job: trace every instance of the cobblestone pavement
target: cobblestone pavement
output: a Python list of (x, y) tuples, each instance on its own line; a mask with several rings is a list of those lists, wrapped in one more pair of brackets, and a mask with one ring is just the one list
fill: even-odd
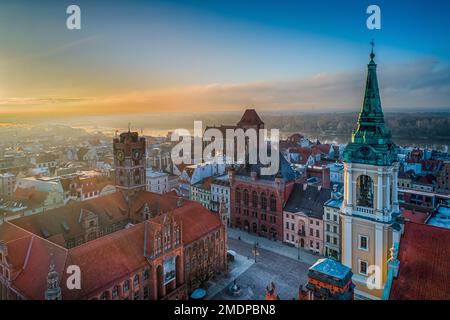
[[(247, 268), (242, 267), (236, 272), (237, 276), (237, 284), (242, 288), (242, 295), (239, 299), (261, 300), (265, 298), (265, 288), (270, 282), (274, 282), (277, 288), (277, 292), (282, 300), (298, 299), (298, 289), (300, 284), (306, 284), (308, 269), (311, 264), (308, 264), (297, 260), (297, 251), (294, 259), (262, 248), (258, 249), (257, 263), (254, 263), (254, 258), (252, 254), (253, 245), (242, 240), (237, 240), (230, 237), (228, 241), (228, 245), (229, 249), (233, 250), (238, 254), (240, 261), (240, 265), (244, 263), (242, 259), (252, 262)], [(210, 292), (208, 295), (211, 299), (224, 300), (234, 299), (228, 295), (225, 288), (235, 280), (232, 275), (225, 280), (223, 281), (218, 280), (222, 284), (215, 287), (214, 292)]]
[(207, 290), (207, 295), (205, 299), (210, 299), (220, 292), (226, 288), (237, 278), (249, 268), (254, 264), (254, 260), (249, 259), (245, 256), (238, 254), (235, 257), (234, 262), (229, 262), (228, 267), (228, 275), (220, 277), (214, 280), (208, 282)]
[(295, 259), (310, 265), (314, 264), (318, 259), (323, 258), (323, 256), (317, 254), (313, 254), (303, 249), (299, 249), (295, 247), (290, 246), (278, 241), (268, 240), (270, 239), (265, 238), (236, 229), (228, 228), (228, 239), (237, 239), (240, 237), (242, 241), (252, 245), (256, 242), (258, 242), (260, 248), (267, 250), (292, 259)]

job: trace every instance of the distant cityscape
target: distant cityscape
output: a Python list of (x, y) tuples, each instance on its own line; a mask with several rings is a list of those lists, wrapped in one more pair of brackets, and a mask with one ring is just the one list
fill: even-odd
[[(62, 300), (80, 299), (99, 300), (212, 299), (235, 300), (338, 300), (371, 299), (375, 300), (450, 299), (450, 250), (450, 156), (447, 144), (441, 142), (437, 148), (395, 144), (382, 110), (376, 70), (375, 54), (371, 51), (363, 102), (359, 115), (351, 125), (353, 129), (345, 143), (324, 141), (299, 132), (286, 134), (279, 144), (280, 162), (277, 174), (265, 176), (259, 174), (260, 164), (232, 164), (210, 161), (199, 164), (174, 164), (171, 153), (174, 143), (169, 136), (151, 136), (136, 128), (104, 132), (63, 126), (14, 128), (0, 144), (0, 300)], [(257, 109), (246, 109), (238, 122), (214, 124), (218, 130), (234, 129), (268, 128)], [(67, 272), (75, 267), (79, 275)]]

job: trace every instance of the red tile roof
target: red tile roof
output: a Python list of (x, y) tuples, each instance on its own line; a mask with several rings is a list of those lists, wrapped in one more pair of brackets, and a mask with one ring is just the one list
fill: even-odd
[(432, 226), (410, 222), (405, 222), (405, 231), (401, 238), (398, 257), (400, 264), (398, 277), (393, 280), (390, 296), (390, 300), (432, 300), (437, 299), (450, 300), (450, 230)]
[(411, 221), (417, 223), (425, 223), (428, 218), (431, 214), (430, 212), (426, 212), (414, 210), (403, 210), (401, 214), (401, 216), (405, 218), (406, 221)]
[[(113, 233), (88, 242), (72, 249), (66, 249), (57, 244), (63, 241), (62, 235), (57, 233), (53, 235), (46, 240), (39, 236), (42, 226), (52, 230), (54, 224), (60, 230), (60, 222), (57, 210), (40, 215), (20, 219), (0, 225), (0, 238), (8, 247), (8, 262), (12, 264), (13, 287), (24, 296), (29, 299), (43, 299), (46, 288), (46, 282), (50, 264), (53, 259), (62, 284), (66, 283), (67, 277), (66, 269), (70, 265), (77, 265), (82, 269), (81, 290), (68, 290), (65, 285), (61, 284), (63, 299), (78, 299), (91, 297), (137, 270), (142, 268), (146, 263), (144, 255), (144, 243), (145, 225), (151, 226), (160, 223), (166, 215), (160, 215), (149, 221), (139, 223), (127, 229), (123, 229)], [(171, 195), (160, 195), (142, 191), (138, 196), (135, 208), (147, 201), (151, 203), (159, 202), (161, 209), (173, 215), (174, 219), (181, 222), (183, 244), (187, 245), (223, 227), (218, 215), (212, 213), (197, 202), (184, 199), (181, 207), (175, 207), (179, 197)], [(118, 193), (98, 198), (85, 202), (94, 213), (108, 206), (118, 207), (122, 204), (115, 202), (121, 194)], [(79, 217), (68, 210), (65, 217)], [(149, 227), (147, 239), (153, 239)], [(30, 229), (30, 231), (23, 229), (17, 225), (22, 225)]]
[(247, 125), (263, 125), (264, 123), (259, 116), (255, 110), (256, 109), (249, 109), (245, 110), (244, 114), (241, 119), (237, 124), (239, 127)]

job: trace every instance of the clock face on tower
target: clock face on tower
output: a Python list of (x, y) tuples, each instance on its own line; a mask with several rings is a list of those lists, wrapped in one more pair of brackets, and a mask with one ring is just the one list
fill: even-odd
[(142, 156), (141, 150), (139, 149), (134, 149), (132, 152), (133, 159), (136, 160), (140, 160)]
[(371, 158), (369, 157), (373, 156), (373, 152), (371, 148), (369, 147), (364, 146), (364, 147), (359, 148), (357, 152), (358, 152), (358, 156), (362, 158)]
[(117, 160), (122, 161), (124, 160), (124, 154), (123, 150), (119, 150), (116, 152), (116, 156)]

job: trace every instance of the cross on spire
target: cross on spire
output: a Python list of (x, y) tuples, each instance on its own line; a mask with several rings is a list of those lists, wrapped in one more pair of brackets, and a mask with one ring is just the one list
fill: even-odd
[(374, 50), (375, 42), (374, 44), (374, 39), (372, 39), (371, 43), (370, 41), (371, 47), (371, 52), (370, 57), (373, 62), (374, 56), (375, 58)]

